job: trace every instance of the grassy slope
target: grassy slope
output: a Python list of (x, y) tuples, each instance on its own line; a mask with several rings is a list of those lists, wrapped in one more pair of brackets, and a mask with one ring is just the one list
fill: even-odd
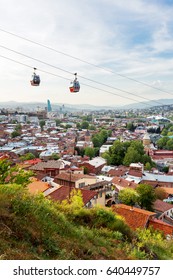
[[(97, 208), (88, 210), (89, 209), (79, 208), (75, 206), (63, 206), (52, 202), (42, 196), (31, 196), (19, 186), (4, 185), (0, 187), (0, 259), (19, 259), (23, 260), (32, 259), (81, 259), (85, 260), (90, 259), (96, 260), (105, 259), (152, 259), (153, 252), (157, 254), (157, 258), (162, 259), (169, 259), (173, 258), (173, 245), (170, 241), (169, 245), (162, 240), (156, 244), (151, 242), (145, 241), (144, 243), (136, 241), (136, 236), (128, 227), (121, 218), (112, 213), (110, 209)], [(148, 252), (144, 251), (144, 244), (149, 248)]]

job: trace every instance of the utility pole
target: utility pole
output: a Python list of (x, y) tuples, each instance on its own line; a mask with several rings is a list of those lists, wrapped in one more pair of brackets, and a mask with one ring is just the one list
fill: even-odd
[(71, 182), (72, 177), (71, 174), (72, 176), (72, 171), (70, 169), (69, 174), (70, 172), (69, 177), (69, 200), (70, 202), (71, 190), (71, 186), (72, 180)]

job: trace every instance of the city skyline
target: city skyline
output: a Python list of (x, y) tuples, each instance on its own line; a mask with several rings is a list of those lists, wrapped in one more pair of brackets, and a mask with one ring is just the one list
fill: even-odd
[[(53, 103), (88, 104), (103, 106), (115, 105), (119, 106), (137, 102), (145, 103), (149, 100), (170, 99), (173, 95), (172, 91), (173, 33), (173, 21), (172, 17), (173, 5), (169, 0), (164, 1), (134, 0), (129, 2), (125, 0), (121, 1), (103, 0), (85, 1), (69, 0), (59, 1), (51, 0), (47, 2), (38, 0), (37, 4), (33, 1), (18, 1), (18, 7), (10, 0), (0, 0), (1, 10), (0, 36), (1, 40), (0, 47), (1, 102), (12, 100), (22, 102), (47, 102), (48, 98)], [(81, 86), (80, 92), (74, 95), (70, 93), (69, 88), (70, 80), (73, 80), (76, 72)], [(41, 79), (40, 87), (31, 87), (30, 80), (35, 66)], [(24, 40), (16, 36), (22, 36)]]

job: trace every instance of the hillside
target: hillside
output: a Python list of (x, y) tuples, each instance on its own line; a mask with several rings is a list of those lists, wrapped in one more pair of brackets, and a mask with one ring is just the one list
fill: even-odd
[(11, 260), (19, 260), (35, 259), (39, 260), (50, 259), (58, 259), (63, 260), (72, 259), (76, 260), (80, 259), (85, 260), (131, 259), (173, 259), (173, 242), (165, 240), (160, 233), (145, 231), (140, 231), (138, 235), (131, 231), (124, 222), (121, 217), (117, 216), (109, 209), (97, 207), (92, 209), (84, 209), (81, 204), (80, 196), (74, 196), (71, 205), (66, 203), (60, 204), (55, 203), (43, 197), (42, 195), (32, 196), (20, 186), (16, 185), (0, 185), (0, 259)]
[[(89, 104), (71, 104), (53, 103), (51, 102), (52, 109), (56, 111), (58, 110), (58, 112), (63, 105), (64, 107), (64, 111), (67, 112), (74, 112), (83, 110), (90, 111), (112, 110), (121, 110), (138, 109), (142, 109), (146, 108), (146, 109), (158, 106), (161, 107), (166, 105), (170, 107), (173, 103), (173, 99), (158, 99), (156, 100), (152, 100), (143, 102), (139, 102), (121, 106), (117, 106), (116, 104), (111, 104), (110, 106)], [(22, 102), (12, 101), (0, 102), (0, 108), (13, 108), (11, 109), (17, 108), (21, 108), (25, 111), (31, 111), (35, 110), (39, 108), (44, 108), (48, 105), (46, 99), (45, 102), (37, 102), (39, 101), (31, 102)]]

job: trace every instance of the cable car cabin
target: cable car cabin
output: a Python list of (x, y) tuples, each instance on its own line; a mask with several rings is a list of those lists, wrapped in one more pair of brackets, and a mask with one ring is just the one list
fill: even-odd
[(80, 85), (78, 81), (74, 80), (74, 81), (70, 83), (70, 88), (69, 86), (70, 92), (75, 93), (79, 92), (80, 88)]
[(75, 79), (70, 83), (70, 87), (69, 88), (71, 93), (75, 93), (79, 92), (80, 88), (80, 85), (78, 81), (77, 80), (77, 73), (74, 73)]
[(32, 86), (39, 86), (40, 82), (40, 78), (39, 75), (37, 75), (34, 73), (32, 77), (32, 80), (30, 81)]

